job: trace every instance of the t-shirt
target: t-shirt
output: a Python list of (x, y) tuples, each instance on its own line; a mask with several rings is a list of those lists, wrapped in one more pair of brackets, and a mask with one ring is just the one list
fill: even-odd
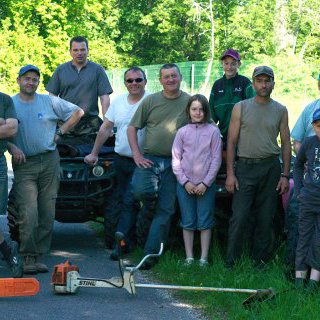
[(312, 125), (312, 118), (314, 111), (320, 108), (320, 99), (318, 99), (307, 105), (301, 114), (291, 132), (291, 136), (295, 141), (302, 142), (307, 137), (313, 136), (315, 134)]
[(302, 144), (297, 155), (296, 160), (294, 166), (294, 182), (295, 186), (296, 194), (301, 196), (305, 200), (309, 203), (318, 204), (319, 206), (320, 201), (319, 197), (320, 191), (320, 139), (316, 136), (312, 136), (306, 138)]
[(226, 142), (227, 140), (228, 129), (230, 121), (233, 108), (236, 103), (241, 101), (255, 96), (255, 92), (252, 86), (251, 82), (247, 77), (237, 74), (236, 76), (228, 80), (225, 75), (221, 78), (215, 81), (211, 91), (209, 100), (210, 108), (211, 115), (213, 120), (217, 123), (223, 138), (223, 141)]
[[(128, 142), (127, 133), (127, 129), (130, 122), (138, 107), (145, 97), (149, 95), (149, 93), (145, 93), (141, 100), (134, 104), (130, 104), (128, 101), (128, 93), (119, 96), (111, 103), (105, 116), (108, 120), (112, 122), (117, 129), (115, 144), (115, 152), (123, 156), (132, 157), (132, 152)], [(138, 130), (137, 134), (138, 136), (138, 144), (141, 150), (144, 140), (144, 130)]]
[(239, 102), (241, 108), (240, 133), (238, 143), (238, 156), (248, 158), (257, 158), (261, 159), (271, 157), (271, 156), (280, 154), (280, 148), (277, 142), (277, 138), (280, 131), (280, 125), (282, 118), (286, 113), (286, 107), (271, 99), (271, 101), (267, 103), (257, 103), (254, 98), (252, 98)]
[[(0, 118), (1, 118), (5, 120), (10, 118), (15, 119), (17, 118), (16, 113), (14, 109), (13, 101), (12, 101), (11, 97), (3, 93), (0, 93)], [(0, 139), (0, 153), (4, 153), (6, 151), (7, 147), (7, 140), (5, 139)]]
[(139, 129), (146, 128), (145, 136), (146, 135), (144, 147), (144, 152), (154, 155), (159, 156), (171, 157), (171, 151), (174, 138), (178, 129), (188, 123), (188, 120), (186, 112), (186, 108), (190, 95), (182, 91), (181, 92), (180, 96), (174, 99), (169, 99), (164, 96), (162, 92), (157, 92), (146, 97), (139, 107), (130, 123), (133, 126)]
[(98, 103), (98, 97), (103, 95), (110, 94), (113, 92), (105, 71), (102, 66), (88, 60), (87, 64), (78, 71), (76, 67), (70, 61), (59, 66), (54, 73), (46, 87), (47, 91), (82, 108), (87, 115), (96, 116), (99, 114)]
[(79, 110), (79, 107), (57, 97), (46, 95), (36, 93), (33, 101), (29, 102), (22, 101), (18, 94), (12, 97), (15, 109), (19, 123), (17, 135), (13, 138), (13, 143), (23, 151), (26, 156), (31, 156), (55, 150), (56, 146), (54, 139), (58, 120), (67, 121), (76, 110)]

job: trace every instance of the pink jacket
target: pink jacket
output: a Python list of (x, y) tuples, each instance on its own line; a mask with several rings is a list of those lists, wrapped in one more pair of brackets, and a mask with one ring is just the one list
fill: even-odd
[(179, 129), (175, 138), (172, 149), (172, 165), (173, 171), (177, 178), (178, 182), (182, 185), (189, 181), (196, 185), (202, 182), (209, 187), (214, 181), (221, 165), (222, 157), (222, 144), (219, 129), (213, 124), (206, 124), (189, 124)]

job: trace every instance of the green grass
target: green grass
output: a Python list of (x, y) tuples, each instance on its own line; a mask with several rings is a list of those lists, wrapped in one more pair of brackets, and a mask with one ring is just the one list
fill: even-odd
[(166, 252), (160, 260), (159, 264), (154, 269), (154, 274), (162, 283), (180, 285), (203, 286), (211, 287), (228, 288), (265, 289), (272, 288), (276, 291), (276, 296), (268, 302), (256, 302), (252, 304), (250, 310), (245, 308), (241, 303), (249, 296), (248, 294), (238, 293), (179, 291), (175, 293), (179, 298), (184, 300), (197, 307), (201, 307), (205, 315), (210, 319), (306, 319), (315, 320), (320, 318), (318, 305), (320, 301), (320, 295), (309, 296), (303, 292), (296, 291), (292, 282), (288, 281), (284, 273), (285, 267), (282, 262), (283, 246), (280, 248), (278, 253), (273, 260), (268, 264), (264, 270), (258, 270), (254, 268), (251, 262), (248, 258), (242, 258), (231, 271), (224, 268), (224, 251), (215, 244), (213, 244), (210, 257), (212, 262), (208, 268), (201, 268), (196, 265), (189, 267), (184, 267), (182, 263), (184, 256), (181, 248), (175, 251)]

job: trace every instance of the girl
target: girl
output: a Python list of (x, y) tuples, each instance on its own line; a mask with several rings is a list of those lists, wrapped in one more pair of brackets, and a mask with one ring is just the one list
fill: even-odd
[(190, 123), (178, 130), (177, 134), (174, 141), (172, 151), (172, 169), (178, 180), (177, 189), (177, 194), (181, 212), (181, 225), (183, 229), (183, 234), (186, 256), (185, 264), (189, 265), (194, 262), (193, 251), (194, 230), (200, 230), (201, 236), (201, 257), (199, 261), (200, 266), (204, 266), (208, 265), (208, 253), (211, 237), (211, 229), (214, 223), (213, 215), (215, 195), (215, 186), (213, 183), (221, 164), (221, 156), (222, 144), (219, 130), (214, 124), (210, 124), (210, 113), (208, 100), (202, 95), (197, 94), (191, 97), (188, 102), (186, 110)]

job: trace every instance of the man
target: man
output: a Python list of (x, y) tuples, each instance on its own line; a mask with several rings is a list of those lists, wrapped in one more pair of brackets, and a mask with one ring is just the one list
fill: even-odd
[(251, 82), (247, 77), (238, 74), (238, 70), (241, 65), (240, 55), (235, 49), (227, 49), (221, 57), (221, 61), (224, 74), (222, 78), (216, 80), (212, 88), (209, 101), (212, 119), (217, 123), (223, 138), (224, 150), (226, 147), (228, 129), (232, 111), (235, 104), (238, 102), (255, 96), (255, 93), (252, 87)]
[[(98, 162), (98, 157), (99, 151), (104, 143), (113, 133), (112, 128), (117, 126), (117, 131), (115, 143), (115, 151), (117, 154), (114, 162), (116, 173), (117, 185), (117, 189), (115, 193), (120, 199), (121, 207), (121, 213), (117, 228), (117, 230), (125, 234), (126, 246), (125, 250), (129, 251), (132, 246), (131, 232), (135, 225), (136, 216), (135, 203), (132, 193), (131, 179), (136, 166), (132, 157), (132, 153), (128, 142), (127, 133), (127, 129), (132, 117), (140, 104), (147, 95), (145, 88), (147, 81), (145, 73), (143, 70), (137, 67), (133, 67), (125, 71), (124, 76), (124, 83), (129, 93), (123, 94), (119, 96), (111, 103), (110, 107), (105, 115), (105, 119), (96, 138), (94, 146), (90, 154), (85, 157), (84, 161), (89, 164), (94, 165)], [(141, 150), (145, 132), (141, 129), (138, 133), (138, 141), (139, 149)], [(117, 260), (119, 255), (115, 248), (109, 257), (113, 260)]]
[[(56, 146), (57, 141), (73, 126), (77, 123), (83, 114), (83, 110), (75, 105), (56, 97), (36, 93), (39, 84), (40, 72), (38, 68), (32, 65), (27, 65), (20, 69), (17, 81), (21, 91), (12, 98), (19, 123), (18, 135), (13, 140), (13, 144), (9, 143), (9, 150), (13, 158), (14, 182), (13, 186), (18, 212), (18, 219), (20, 242), (20, 252), (24, 259), (24, 274), (34, 274), (40, 272), (48, 272), (47, 266), (39, 261), (39, 257), (50, 250), (52, 232), (55, 213), (55, 204), (59, 183), (59, 156)], [(58, 120), (64, 121), (63, 125), (56, 130)]]
[[(8, 183), (6, 157), (5, 159), (4, 153), (7, 148), (7, 140), (13, 137), (17, 133), (18, 123), (16, 117), (12, 100), (9, 96), (2, 93), (0, 93), (0, 214), (5, 215), (7, 211)], [(18, 253), (18, 247), (17, 243), (13, 243), (11, 248), (4, 239), (3, 235), (0, 231), (0, 251), (8, 264), (12, 272), (12, 277), (22, 277), (23, 273), (23, 266), (21, 258)]]
[[(299, 202), (294, 192), (294, 189), (292, 189), (286, 215), (286, 223), (288, 231), (287, 240), (287, 244), (285, 258), (286, 265), (293, 270), (295, 265), (295, 257), (296, 249), (298, 238), (298, 224), (299, 206)], [(291, 136), (293, 140), (293, 145), (295, 154), (297, 155), (302, 143), (306, 138), (314, 135), (315, 133), (313, 129), (312, 122), (313, 113), (320, 108), (320, 99), (316, 99), (305, 107), (303, 111), (299, 117), (294, 127), (291, 132)], [(317, 82), (318, 89), (320, 90), (320, 74), (319, 74)]]
[[(81, 107), (86, 114), (72, 131), (72, 136), (72, 140), (74, 143), (74, 136), (79, 136), (82, 142), (93, 142), (93, 136), (99, 129), (101, 122), (99, 117), (98, 96), (100, 100), (102, 114), (105, 115), (110, 103), (109, 95), (113, 92), (105, 71), (102, 66), (87, 59), (89, 51), (88, 42), (86, 38), (79, 36), (70, 39), (70, 53), (72, 60), (61, 65), (57, 68), (45, 89), (51, 94), (55, 95), (76, 105)], [(62, 140), (68, 142), (67, 136)]]
[[(270, 243), (272, 231), (272, 220), (277, 210), (278, 200), (278, 193), (283, 194), (289, 190), (289, 173), (291, 150), (288, 123), (288, 113), (286, 107), (270, 98), (275, 83), (273, 70), (266, 66), (261, 66), (254, 69), (253, 76), (253, 86), (256, 92), (256, 97), (237, 103), (233, 109), (229, 129), (227, 149), (227, 172), (226, 187), (229, 192), (234, 193), (232, 205), (233, 213), (230, 222), (226, 266), (232, 267), (243, 251), (244, 234), (247, 229), (253, 230), (252, 255), (255, 263), (258, 267), (270, 258)], [(277, 142), (277, 137), (280, 132), (283, 166), (283, 171), (282, 175), (279, 158), (280, 149)], [(248, 227), (248, 223), (254, 220), (253, 229)], [(236, 149), (238, 159), (234, 168)]]
[[(152, 94), (145, 99), (139, 107), (132, 120), (128, 128), (128, 139), (132, 152), (134, 161), (137, 166), (132, 179), (134, 197), (142, 202), (146, 210), (142, 212), (148, 213), (155, 211), (147, 239), (144, 249), (144, 254), (157, 253), (160, 247), (160, 229), (164, 229), (162, 237), (165, 242), (169, 233), (171, 218), (175, 211), (176, 187), (176, 179), (173, 173), (171, 165), (171, 151), (174, 138), (178, 129), (187, 123), (186, 106), (190, 96), (186, 93), (180, 90), (182, 76), (177, 65), (173, 64), (164, 64), (160, 70), (160, 82), (163, 87), (163, 91)], [(140, 151), (137, 141), (137, 131), (146, 127), (146, 135), (143, 153)], [(155, 261), (148, 260), (143, 266), (144, 270), (152, 267)]]

